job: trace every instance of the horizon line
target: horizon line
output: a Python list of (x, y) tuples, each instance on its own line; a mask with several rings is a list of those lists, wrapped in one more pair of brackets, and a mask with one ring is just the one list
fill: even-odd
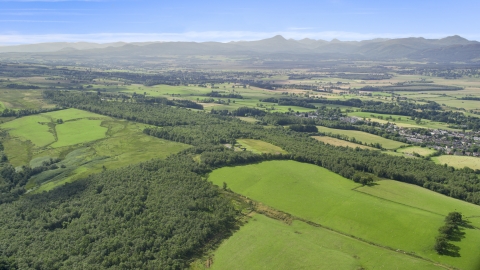
[(287, 39), (300, 40), (305, 39), (320, 40), (330, 42), (336, 40), (344, 42), (357, 42), (378, 39), (424, 38), (427, 39), (440, 39), (454, 36), (458, 36), (466, 39), (470, 41), (476, 41), (480, 40), (480, 34), (413, 34), (393, 34), (389, 33), (383, 34), (344, 32), (333, 31), (321, 32), (298, 32), (290, 31), (268, 32), (228, 31), (214, 31), (196, 32), (195, 31), (180, 33), (102, 33), (80, 34), (0, 34), (0, 46), (4, 47), (11, 46), (66, 42), (67, 43), (78, 43), (83, 42), (101, 44), (122, 42), (127, 43), (168, 42), (216, 42), (223, 43), (249, 41), (256, 41), (271, 38), (277, 36), (281, 36)]

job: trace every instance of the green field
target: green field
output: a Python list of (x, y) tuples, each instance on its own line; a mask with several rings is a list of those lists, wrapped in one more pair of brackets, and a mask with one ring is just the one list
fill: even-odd
[(413, 155), (413, 153), (416, 153), (420, 155), (421, 156), (427, 156), (437, 152), (433, 149), (423, 147), (413, 146), (412, 147), (408, 147), (399, 149), (397, 149), (397, 152)]
[(224, 181), (231, 190), (272, 207), (293, 215), (328, 227), (345, 234), (356, 236), (379, 245), (414, 253), (425, 258), (464, 269), (474, 269), (480, 247), (480, 230), (464, 229), (465, 238), (454, 244), (460, 247), (460, 257), (439, 256), (433, 249), (434, 240), (438, 229), (443, 223), (444, 216), (424, 210), (420, 207), (412, 207), (361, 193), (354, 190), (359, 185), (325, 169), (317, 166), (290, 161), (272, 161), (253, 165), (223, 168), (216, 170), (210, 174), (209, 180), (220, 187)]
[(42, 147), (55, 142), (55, 138), (53, 129), (49, 118), (43, 115), (34, 115), (32, 116), (24, 117), (16, 119), (12, 121), (7, 122), (0, 125), (0, 129), (5, 130), (9, 132), (10, 136), (18, 138), (23, 141), (29, 141), (37, 147)]
[(480, 157), (465, 156), (443, 155), (442, 156), (434, 157), (432, 159), (435, 163), (443, 165), (444, 164), (457, 168), (461, 168), (468, 167), (472, 169), (480, 169)]
[[(47, 191), (62, 184), (67, 183), (94, 173), (98, 173), (105, 169), (113, 169), (141, 162), (155, 158), (165, 158), (171, 154), (176, 153), (189, 147), (188, 145), (164, 140), (143, 134), (143, 130), (146, 125), (111, 118), (84, 111), (73, 109), (67, 109), (43, 114), (24, 117), (2, 124), (0, 128), (9, 131), (9, 136), (3, 140), (5, 151), (11, 164), (15, 166), (29, 165), (33, 167), (41, 165), (43, 161), (57, 157), (62, 159), (57, 166), (64, 165), (64, 168), (46, 171), (32, 177), (26, 187), (36, 192)], [(61, 124), (56, 123), (57, 118), (66, 121)]]
[(79, 120), (66, 122), (62, 124), (56, 125), (56, 132), (58, 140), (50, 146), (54, 147), (54, 148), (66, 146), (79, 144), (97, 140), (104, 138), (108, 129), (101, 126), (102, 120), (81, 119)]
[(213, 255), (213, 264), (210, 269), (315, 269), (412, 269), (441, 269), (432, 263), (396, 252), (373, 246), (349, 237), (344, 236), (322, 228), (317, 228), (300, 221), (294, 221), (292, 226), (259, 214), (255, 214), (249, 222), (231, 237), (223, 242)]
[[(23, 117), (10, 121), (0, 125), (0, 129), (8, 131), (11, 136), (21, 141), (30, 141), (36, 148), (42, 148), (50, 145), (53, 147), (59, 147), (78, 144), (105, 138), (105, 133), (107, 129), (101, 126), (102, 120), (109, 119), (106, 117), (75, 109), (64, 110)], [(59, 124), (56, 122), (59, 118), (66, 122)]]
[(381, 198), (414, 207), (418, 207), (441, 215), (446, 215), (450, 212), (456, 210), (460, 211), (465, 216), (468, 218), (473, 226), (480, 227), (480, 206), (472, 204), (443, 195), (420, 187), (391, 180), (383, 180), (376, 182), (378, 185), (362, 187), (355, 189), (358, 191), (372, 195)]
[(274, 154), (279, 153), (286, 153), (286, 151), (279, 147), (269, 143), (260, 140), (248, 139), (240, 139), (236, 141), (239, 145), (236, 146), (247, 148), (246, 149), (246, 150), (251, 151), (255, 153), (270, 153)]
[(384, 149), (395, 149), (407, 144), (391, 140), (375, 135), (360, 131), (335, 129), (325, 127), (321, 126), (317, 126), (319, 132), (329, 133), (342, 135), (347, 136), (350, 138), (354, 138), (359, 141), (363, 143), (380, 143)]
[(378, 150), (378, 149), (371, 147), (359, 144), (354, 143), (347, 141), (334, 138), (326, 136), (312, 136), (317, 140), (323, 142), (326, 144), (329, 144), (334, 146), (338, 146), (354, 148), (358, 147), (364, 149), (374, 150)]

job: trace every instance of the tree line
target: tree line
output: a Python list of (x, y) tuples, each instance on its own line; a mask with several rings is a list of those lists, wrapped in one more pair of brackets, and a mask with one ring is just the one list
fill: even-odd
[[(204, 145), (235, 143), (237, 139), (244, 138), (259, 139), (281, 147), (289, 153), (289, 159), (315, 164), (326, 168), (347, 178), (352, 179), (355, 172), (366, 172), (381, 178), (385, 178), (418, 185), (446, 195), (473, 203), (480, 204), (480, 184), (474, 170), (468, 169), (454, 169), (453, 167), (441, 166), (425, 160), (415, 160), (383, 154), (379, 152), (359, 149), (352, 149), (330, 146), (317, 141), (305, 134), (286, 129), (282, 127), (265, 128), (258, 124), (247, 123), (232, 117), (195, 112), (166, 106), (160, 107), (152, 107), (133, 103), (109, 102), (103, 106), (96, 105), (99, 101), (94, 99), (101, 99), (96, 95), (89, 96), (63, 92), (52, 94), (51, 99), (58, 102), (71, 101), (70, 105), (98, 113), (155, 125), (163, 127), (158, 129), (146, 128), (144, 132), (149, 135), (197, 146)], [(310, 119), (306, 118), (302, 124), (307, 124)], [(60, 105), (66, 106), (67, 102)]]

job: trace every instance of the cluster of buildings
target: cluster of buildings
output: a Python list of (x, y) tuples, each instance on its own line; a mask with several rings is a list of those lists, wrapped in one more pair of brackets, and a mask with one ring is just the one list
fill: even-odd
[(433, 129), (426, 132), (416, 132), (411, 129), (399, 127), (395, 125), (391, 125), (390, 130), (392, 128), (411, 143), (422, 144), (426, 146), (443, 152), (448, 155), (471, 156), (480, 157), (480, 132), (465, 132), (450, 130)]

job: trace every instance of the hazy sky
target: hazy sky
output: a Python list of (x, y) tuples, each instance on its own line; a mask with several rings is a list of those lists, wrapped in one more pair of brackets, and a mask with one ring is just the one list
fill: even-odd
[(388, 38), (418, 36), (435, 38), (458, 34), (469, 39), (480, 40), (479, 16), (480, 0), (405, 0), (401, 1), (373, 0), (320, 0), (312, 1), (304, 0), (288, 1), (284, 0), (268, 1), (257, 0), (217, 1), (198, 0), (192, 1), (104, 0), (94, 1), (44, 0), (0, 0), (0, 44), (10, 44), (61, 41), (89, 41), (100, 42), (123, 41), (215, 41), (250, 40), (266, 38), (280, 33), (288, 38), (298, 39), (307, 37), (317, 39), (361, 40), (382, 37)]

